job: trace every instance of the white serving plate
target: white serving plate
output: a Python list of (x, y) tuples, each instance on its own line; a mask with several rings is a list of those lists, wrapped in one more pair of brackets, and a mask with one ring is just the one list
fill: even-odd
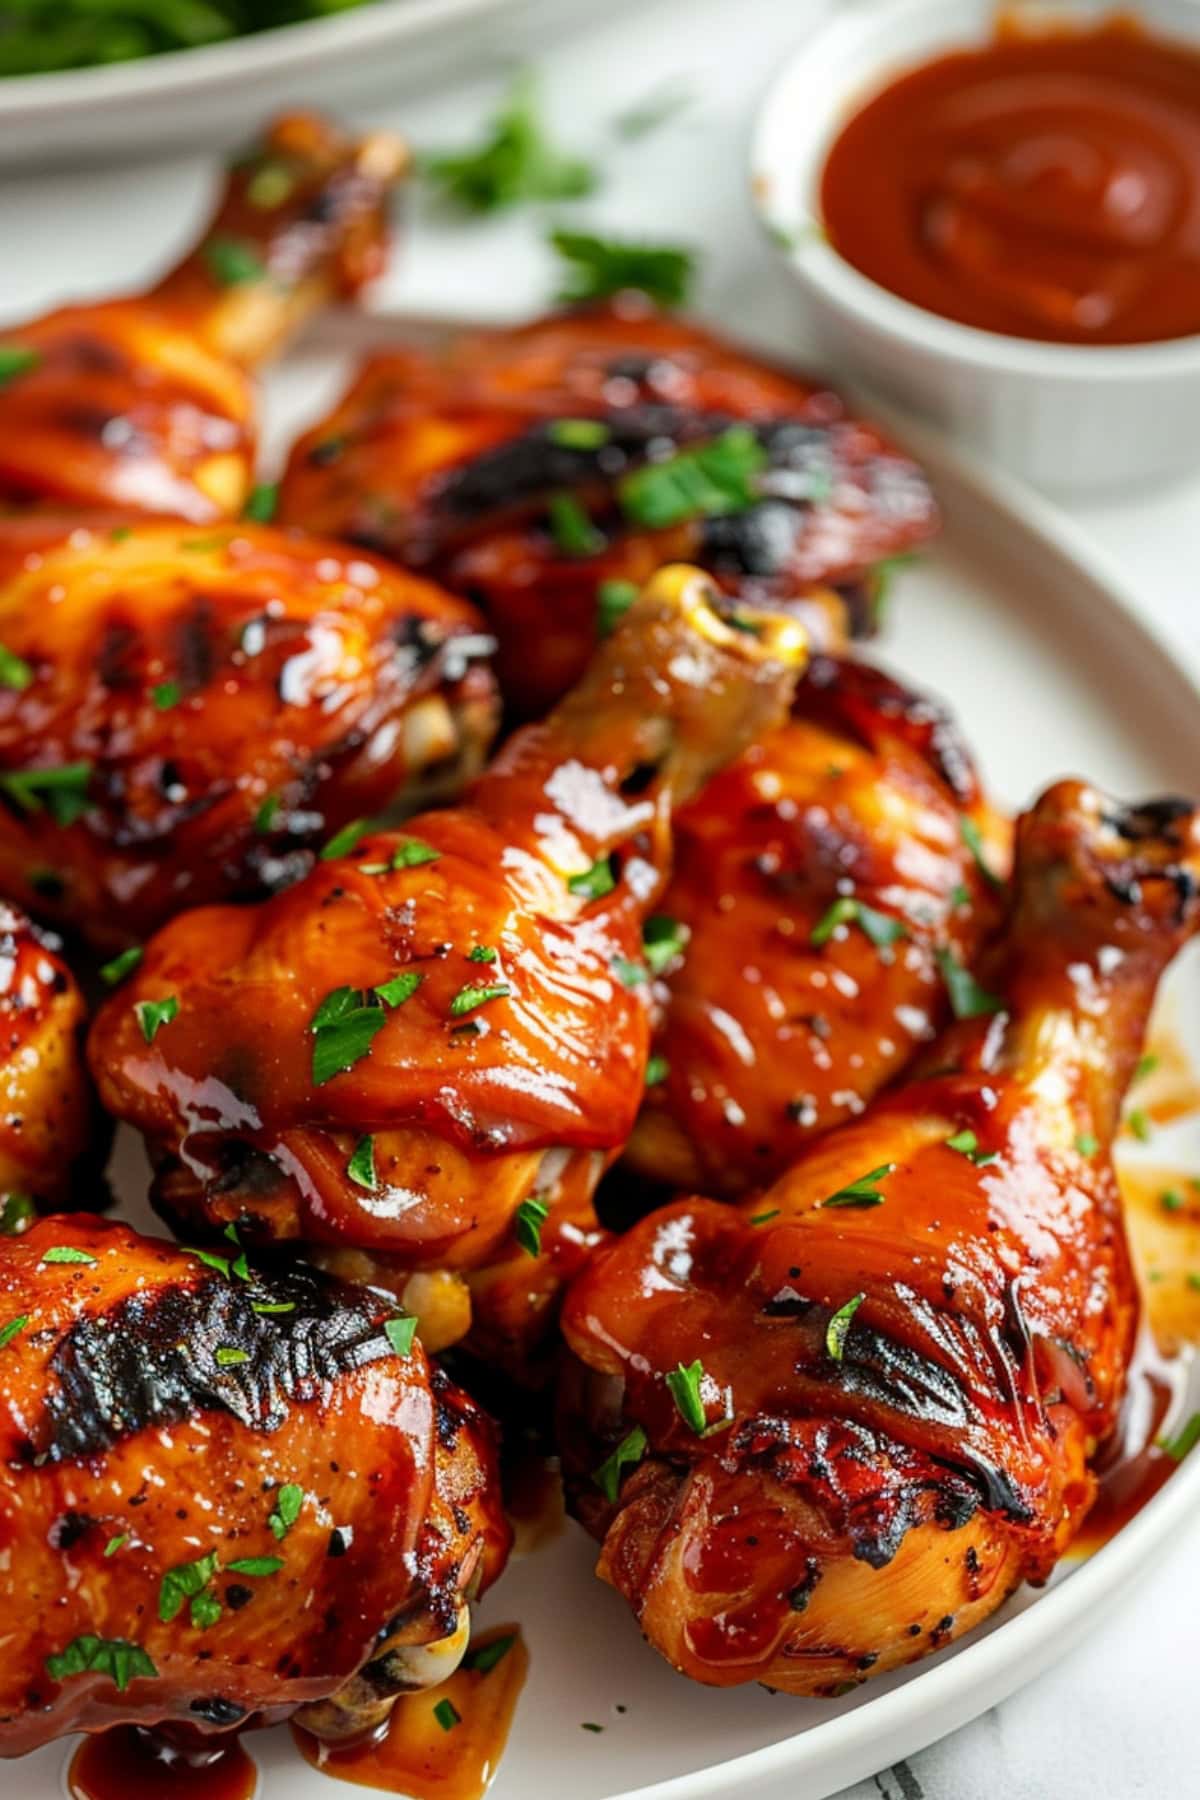
[(392, 98), (428, 84), (435, 74), (472, 68), (509, 70), (543, 48), (548, 37), (590, 10), (586, 0), (376, 0), (355, 10), (207, 46), (107, 66), (40, 75), (0, 78), (0, 166), (80, 162), (142, 150), (158, 159), (171, 147), (240, 142), (248, 116), (266, 116), (285, 105), (339, 107), (355, 100)]
[[(998, 1703), (1061, 1657), (1120, 1597), (1136, 1590), (1135, 1575), (1200, 1508), (1199, 1450), (1129, 1524), (1087, 1563), (1064, 1565), (1049, 1589), (1020, 1591), (982, 1630), (908, 1670), (884, 1677), (837, 1701), (803, 1701), (753, 1688), (713, 1693), (680, 1679), (642, 1642), (624, 1603), (592, 1577), (593, 1545), (573, 1523), (546, 1548), (515, 1564), (476, 1613), (479, 1624), (520, 1621), (532, 1664), (491, 1800), (721, 1800), (753, 1790), (756, 1800), (817, 1800), (916, 1751)], [(1119, 578), (1075, 527), (1017, 483), (983, 470), (932, 434), (905, 427), (901, 434), (930, 471), (945, 513), (944, 537), (901, 578), (876, 659), (955, 706), (995, 797), (1016, 808), (1056, 775), (1084, 774), (1128, 799), (1195, 788), (1200, 764), (1200, 660), (1183, 667), (1178, 649), (1140, 620)], [(379, 321), (350, 321), (301, 353), (273, 376), (268, 396), (273, 443), (278, 446), (337, 391), (351, 346), (379, 336)], [(340, 1789), (301, 1761), (285, 1729), (244, 1739), (260, 1769), (260, 1800), (335, 1800)], [(61, 1800), (73, 1743), (59, 1744), (0, 1770), (0, 1792), (25, 1800)], [(1200, 948), (1194, 946), (1171, 973), (1162, 1001), (1175, 1030), (1194, 1022), (1193, 1054), (1200, 1060)], [(146, 1224), (141, 1150), (128, 1140), (119, 1146), (117, 1184), (125, 1210)], [(1200, 1127), (1156, 1132), (1154, 1158), (1200, 1168)], [(1200, 1361), (1173, 1421), (1200, 1408)], [(603, 1725), (600, 1735), (581, 1730), (585, 1719)]]

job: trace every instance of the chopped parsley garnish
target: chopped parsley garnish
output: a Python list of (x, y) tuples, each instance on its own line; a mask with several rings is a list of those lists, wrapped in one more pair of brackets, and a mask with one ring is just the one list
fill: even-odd
[(60, 1683), (70, 1677), (91, 1672), (107, 1674), (120, 1694), (124, 1692), (136, 1677), (157, 1678), (158, 1671), (150, 1656), (139, 1646), (123, 1639), (104, 1639), (92, 1634), (81, 1634), (61, 1651), (45, 1657), (45, 1667), (52, 1680)]
[(374, 1148), (374, 1136), (365, 1134), (359, 1139), (347, 1164), (346, 1172), (349, 1179), (364, 1190), (373, 1191), (378, 1188), (378, 1179), (375, 1165)]
[(258, 809), (253, 820), (253, 828), (257, 833), (264, 834), (269, 833), (273, 828), (282, 804), (281, 797), (277, 794), (267, 794)]
[(687, 927), (680, 922), (665, 915), (654, 915), (645, 921), (643, 929), (643, 951), (650, 970), (656, 976), (662, 974), (674, 959), (683, 954), (690, 934)]
[(385, 1321), (383, 1327), (384, 1334), (394, 1352), (405, 1357), (411, 1353), (418, 1322), (414, 1316), (401, 1315)]
[(833, 1193), (820, 1203), (822, 1207), (869, 1208), (883, 1204), (885, 1197), (878, 1186), (885, 1178), (894, 1172), (896, 1164), (886, 1162)]
[(248, 1282), (251, 1278), (245, 1252), (241, 1245), (237, 1224), (232, 1222), (225, 1226), (223, 1236), (236, 1247), (238, 1253), (232, 1262), (231, 1268), (233, 1276), (237, 1279)]
[(171, 679), (156, 685), (151, 691), (151, 697), (154, 708), (159, 711), (171, 710), (178, 705), (182, 697), (182, 686), (177, 680)]
[(701, 1393), (701, 1388), (705, 1372), (701, 1362), (698, 1358), (686, 1367), (681, 1363), (666, 1375), (666, 1383), (679, 1414), (687, 1426), (698, 1435), (703, 1434), (708, 1423)]
[(865, 1294), (860, 1292), (847, 1302), (832, 1315), (826, 1328), (825, 1343), (827, 1353), (834, 1362), (842, 1362), (846, 1341), (854, 1317), (865, 1298)]
[(184, 1253), (193, 1256), (203, 1265), (214, 1270), (229, 1279), (231, 1274), (230, 1259), (215, 1252), (200, 1248), (190, 1247), (184, 1247)]
[(541, 1231), (550, 1211), (549, 1205), (535, 1196), (523, 1201), (517, 1209), (514, 1220), (514, 1232), (520, 1246), (529, 1255), (535, 1257), (541, 1253)]
[(33, 1223), (38, 1211), (32, 1199), (25, 1194), (13, 1190), (4, 1194), (0, 1201), (0, 1236), (19, 1236)]
[(29, 1315), (25, 1314), (13, 1317), (0, 1328), (0, 1350), (5, 1349), (25, 1327), (28, 1323)]
[(20, 375), (27, 373), (39, 365), (42, 359), (38, 351), (29, 347), (9, 343), (0, 345), (0, 387), (3, 387)]
[(451, 1700), (443, 1697), (433, 1708), (433, 1715), (442, 1730), (448, 1732), (461, 1723), (461, 1716)]
[(588, 162), (560, 153), (548, 140), (538, 115), (535, 83), (528, 74), (517, 79), (508, 97), (479, 145), (462, 151), (434, 153), (421, 158), (422, 171), (452, 203), (470, 212), (489, 213), (522, 203), (573, 199), (591, 192), (597, 180)]
[(634, 523), (652, 529), (664, 529), (693, 519), (741, 512), (754, 505), (758, 497), (755, 479), (767, 462), (767, 454), (748, 425), (731, 426), (712, 442), (685, 450), (661, 462), (644, 464), (623, 476), (616, 491), (623, 510)]
[(1143, 1142), (1148, 1142), (1152, 1134), (1149, 1119), (1143, 1110), (1136, 1108), (1131, 1110), (1127, 1116), (1128, 1127), (1133, 1136)]
[(276, 1491), (274, 1507), (268, 1518), (268, 1526), (278, 1541), (282, 1541), (299, 1517), (304, 1501), (304, 1489), (297, 1484), (287, 1482)]
[(231, 1561), (225, 1565), (228, 1572), (253, 1578), (265, 1578), (275, 1574), (284, 1566), (284, 1558), (272, 1555), (241, 1558)]
[(593, 1471), (592, 1480), (610, 1503), (616, 1503), (625, 1469), (637, 1466), (644, 1457), (647, 1447), (646, 1433), (640, 1425), (635, 1425), (617, 1446), (608, 1458)]
[(233, 1367), (243, 1365), (249, 1361), (249, 1353), (242, 1349), (231, 1346), (218, 1346), (215, 1351), (215, 1361), (219, 1367)]
[(773, 1208), (749, 1217), (748, 1223), (752, 1226), (758, 1227), (770, 1222), (779, 1217), (782, 1209)]
[(484, 945), (475, 945), (468, 954), (468, 960), (473, 963), (482, 964), (490, 964), (496, 962), (497, 952), (493, 947)]
[(958, 960), (948, 947), (937, 950), (936, 956), (954, 1015), (959, 1021), (999, 1012), (1004, 1009), (1004, 1001), (984, 989)]
[(1139, 1060), (1135, 1068), (1132, 1081), (1136, 1083), (1147, 1077), (1158, 1068), (1160, 1059), (1156, 1054), (1146, 1053)]
[(649, 1088), (659, 1085), (666, 1080), (670, 1070), (669, 1060), (661, 1054), (655, 1054), (650, 1056), (647, 1062), (645, 1073), (645, 1086)]
[(652, 91), (614, 118), (613, 127), (619, 137), (632, 141), (640, 139), (654, 131), (691, 104), (694, 97), (690, 89), (670, 81)]
[(1200, 1411), (1192, 1415), (1173, 1438), (1161, 1441), (1159, 1445), (1172, 1460), (1179, 1462), (1193, 1450), (1200, 1441)]
[(370, 821), (359, 819), (347, 823), (323, 846), (319, 854), (321, 860), (333, 860), (348, 854), (354, 850), (371, 828)]
[(483, 1644), (469, 1649), (463, 1660), (463, 1667), (483, 1675), (490, 1673), (516, 1644), (518, 1633), (512, 1632), (502, 1634)]
[(420, 839), (407, 839), (393, 854), (390, 863), (391, 870), (396, 870), (425, 865), (439, 860), (442, 853)]
[(644, 964), (636, 962), (622, 956), (615, 956), (612, 961), (611, 966), (614, 974), (624, 987), (631, 990), (646, 984), (650, 978), (649, 972)]
[(192, 1625), (197, 1629), (206, 1630), (217, 1623), (222, 1615), (221, 1603), (210, 1590), (205, 1589), (191, 1600), (189, 1611)]
[(832, 903), (810, 932), (810, 943), (817, 948), (823, 947), (841, 926), (857, 924), (876, 948), (888, 947), (909, 934), (903, 922), (866, 904), (851, 896), (841, 896)]
[(107, 1559), (115, 1555), (128, 1541), (129, 1533), (122, 1532), (111, 1537), (106, 1544), (102, 1555)]
[(90, 803), (87, 792), (92, 770), (91, 762), (79, 761), (56, 767), (11, 771), (0, 774), (0, 788), (22, 810), (29, 813), (48, 812), (55, 823), (65, 827), (73, 823), (87, 810)]
[(566, 885), (570, 893), (591, 900), (602, 898), (613, 892), (616, 882), (611, 854), (600, 858), (587, 869), (568, 878)]
[(210, 273), (221, 286), (234, 286), (261, 279), (266, 273), (266, 266), (253, 246), (238, 239), (219, 235), (211, 238), (202, 246), (201, 255)]
[(593, 234), (560, 228), (551, 232), (550, 243), (569, 267), (564, 284), (555, 297), (566, 305), (601, 300), (631, 289), (642, 292), (659, 305), (670, 309), (685, 304), (695, 270), (695, 253), (679, 245), (659, 246), (600, 238)]
[(611, 437), (611, 428), (603, 420), (586, 418), (564, 418), (551, 422), (546, 431), (550, 440), (561, 447), (582, 450), (590, 450), (602, 447)]
[(985, 1152), (980, 1149), (978, 1136), (971, 1128), (964, 1128), (945, 1140), (946, 1147), (963, 1155), (978, 1167), (996, 1160), (997, 1152)]
[(101, 979), (107, 986), (116, 986), (126, 978), (141, 962), (145, 951), (139, 946), (131, 946), (103, 965), (99, 971)]
[(252, 1309), (256, 1314), (265, 1315), (283, 1315), (295, 1311), (295, 1301), (277, 1302), (268, 1302), (252, 1300), (251, 1305)]
[(34, 678), (34, 672), (30, 664), (0, 643), (0, 687), (12, 690), (23, 691), (30, 686)]
[(176, 1618), (186, 1603), (197, 1596), (209, 1585), (216, 1573), (218, 1564), (217, 1552), (213, 1551), (193, 1561), (180, 1564), (168, 1569), (161, 1578), (158, 1601), (158, 1617), (161, 1622), (169, 1623)]
[(387, 1006), (398, 1007), (404, 1004), (413, 996), (424, 980), (423, 971), (405, 970), (385, 983), (379, 984), (372, 990)]
[(949, 906), (952, 911), (962, 910), (970, 906), (970, 893), (964, 883), (957, 883), (951, 892), (949, 899)]
[(486, 986), (467, 985), (460, 989), (453, 997), (450, 1003), (450, 1014), (455, 1017), (460, 1017), (494, 1000), (510, 996), (513, 990), (510, 985), (504, 982)]
[(177, 996), (169, 995), (156, 1000), (146, 1000), (135, 1003), (134, 1008), (146, 1044), (152, 1043), (162, 1026), (174, 1020), (181, 1007)]
[(597, 1734), (603, 1733), (604, 1728), (601, 1724), (591, 1721), (582, 1721), (580, 1728), (590, 1733)]
[(251, 491), (243, 510), (243, 517), (249, 521), (267, 523), (273, 519), (278, 506), (279, 492), (278, 484), (257, 484)]
[(569, 493), (558, 493), (549, 498), (547, 506), (550, 531), (557, 548), (564, 556), (580, 558), (598, 554), (605, 546), (606, 540), (582, 505)]
[(312, 1080), (314, 1085), (321, 1085), (353, 1066), (368, 1053), (375, 1036), (385, 1023), (387, 1015), (383, 1006), (360, 990), (346, 986), (334, 990), (326, 996), (312, 1018), (309, 1029), (314, 1038), (312, 1054)]
[(1183, 1196), (1177, 1189), (1167, 1189), (1162, 1192), (1159, 1197), (1160, 1206), (1169, 1213), (1176, 1213), (1183, 1210), (1185, 1203)]
[(982, 835), (976, 821), (963, 813), (959, 818), (960, 835), (964, 844), (970, 853), (979, 871), (987, 883), (998, 890), (1005, 886), (1003, 879), (990, 867), (985, 858)]
[(92, 1265), (97, 1262), (97, 1258), (84, 1250), (68, 1245), (52, 1246), (45, 1251), (40, 1260), (42, 1265)]
[(626, 613), (636, 601), (640, 590), (634, 582), (621, 579), (608, 579), (599, 583), (596, 592), (596, 625), (597, 635), (602, 638), (610, 636)]

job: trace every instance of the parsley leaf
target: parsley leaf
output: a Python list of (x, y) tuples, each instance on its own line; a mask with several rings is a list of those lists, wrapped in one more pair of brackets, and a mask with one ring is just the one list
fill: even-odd
[(386, 982), (379, 984), (372, 990), (387, 1006), (396, 1007), (402, 1005), (412, 997), (421, 985), (424, 979), (423, 971), (405, 970)]
[(386, 1010), (374, 999), (353, 988), (343, 987), (334, 990), (325, 998), (312, 1017), (309, 1028), (314, 1038), (312, 1054), (312, 1080), (314, 1085), (321, 1085), (353, 1066), (368, 1053), (375, 1036), (386, 1022)]
[(146, 1000), (135, 1003), (134, 1008), (146, 1044), (152, 1043), (162, 1026), (174, 1020), (179, 1011), (180, 1005), (177, 995), (169, 995), (156, 1000)]
[(213, 1551), (193, 1561), (176, 1565), (166, 1571), (161, 1578), (158, 1601), (158, 1616), (161, 1622), (168, 1623), (174, 1620), (188, 1600), (198, 1595), (212, 1581), (218, 1566), (217, 1552)]
[(34, 673), (30, 664), (3, 645), (0, 645), (0, 687), (21, 692), (30, 686), (34, 678)]
[(845, 1207), (852, 1208), (868, 1208), (883, 1204), (885, 1197), (879, 1189), (879, 1183), (895, 1171), (896, 1164), (888, 1163), (876, 1168), (835, 1192), (821, 1202), (821, 1208)]
[(383, 1330), (390, 1346), (397, 1355), (406, 1356), (411, 1353), (418, 1322), (414, 1316), (401, 1315), (384, 1321)]
[(587, 869), (569, 877), (566, 885), (570, 893), (591, 900), (602, 898), (614, 891), (616, 883), (611, 854), (600, 858)]
[(266, 1555), (241, 1558), (229, 1562), (225, 1565), (228, 1572), (256, 1578), (266, 1578), (278, 1572), (284, 1565), (284, 1559), (278, 1556)]
[(0, 788), (22, 810), (29, 813), (48, 812), (55, 823), (65, 827), (75, 822), (90, 806), (87, 792), (92, 770), (91, 762), (79, 761), (57, 767), (16, 770), (0, 774)]
[(603, 420), (590, 418), (563, 418), (551, 422), (547, 428), (547, 435), (552, 442), (561, 447), (586, 451), (601, 448), (611, 438), (611, 429)]
[(253, 829), (256, 833), (263, 834), (269, 833), (273, 828), (282, 804), (281, 797), (277, 794), (268, 794), (258, 808), (253, 821)]
[(621, 579), (608, 579), (599, 583), (596, 592), (596, 625), (597, 635), (602, 638), (610, 636), (626, 613), (636, 601), (640, 591), (636, 583)]
[(6, 1348), (25, 1327), (30, 1319), (28, 1313), (14, 1317), (7, 1321), (0, 1329), (0, 1350)]
[(664, 915), (652, 915), (643, 926), (643, 949), (647, 964), (654, 975), (661, 975), (675, 958), (683, 954), (690, 934), (688, 928), (679, 921)]
[(268, 1526), (277, 1540), (282, 1541), (299, 1517), (305, 1497), (303, 1488), (294, 1483), (285, 1483), (275, 1493), (275, 1506), (268, 1518)]
[(62, 1650), (45, 1658), (45, 1667), (52, 1680), (60, 1683), (70, 1677), (89, 1672), (100, 1672), (108, 1675), (119, 1693), (125, 1692), (132, 1679), (139, 1677), (157, 1678), (157, 1667), (143, 1648), (124, 1639), (103, 1639), (93, 1634), (81, 1634)]
[(646, 1088), (656, 1086), (665, 1081), (670, 1071), (669, 1059), (660, 1054), (654, 1054), (648, 1058), (644, 1078)]
[(151, 691), (151, 697), (154, 708), (159, 711), (171, 710), (178, 705), (182, 697), (182, 686), (177, 680), (171, 679), (157, 684)]
[(942, 948), (935, 953), (954, 1015), (959, 1021), (1004, 1011), (1004, 1001), (983, 988), (957, 959), (949, 948)]
[(842, 896), (834, 901), (810, 933), (810, 943), (815, 947), (822, 947), (829, 941), (841, 925), (857, 924), (875, 947), (885, 948), (908, 936), (907, 927), (899, 920), (872, 907), (852, 896)]
[(558, 493), (550, 496), (547, 505), (550, 531), (557, 549), (566, 557), (580, 558), (596, 555), (605, 548), (606, 540), (580, 502), (570, 493)]
[(697, 1359), (686, 1367), (681, 1363), (666, 1375), (666, 1383), (681, 1417), (691, 1430), (698, 1435), (705, 1431), (708, 1422), (701, 1394), (701, 1386), (705, 1373), (701, 1361)]
[(965, 1156), (976, 1166), (982, 1166), (997, 1159), (997, 1153), (980, 1151), (978, 1136), (971, 1128), (964, 1128), (946, 1139), (945, 1143), (947, 1147)]
[(597, 178), (587, 162), (561, 154), (549, 142), (537, 114), (536, 91), (532, 78), (526, 75), (519, 78), (481, 143), (471, 149), (426, 155), (421, 168), (451, 202), (465, 210), (485, 214), (521, 203), (576, 198), (592, 191)]
[(960, 834), (963, 842), (974, 860), (979, 871), (987, 883), (994, 888), (1003, 889), (1006, 883), (989, 865), (985, 859), (981, 832), (975, 820), (964, 814), (959, 817)]
[(257, 484), (252, 489), (243, 509), (243, 517), (249, 521), (267, 523), (273, 519), (278, 506), (279, 492), (278, 484)]
[(11, 343), (0, 344), (0, 387), (3, 387), (20, 375), (28, 372), (39, 365), (42, 359), (40, 352), (32, 348)]
[(220, 286), (236, 286), (263, 278), (267, 272), (264, 262), (252, 245), (233, 237), (218, 235), (211, 238), (202, 246), (201, 256), (210, 273)]
[(116, 986), (128, 976), (141, 962), (144, 952), (140, 946), (132, 946), (104, 964), (99, 971), (102, 981), (109, 986)]
[(40, 1260), (42, 1265), (94, 1265), (98, 1259), (84, 1250), (71, 1246), (64, 1245), (47, 1248)]
[(485, 1675), (491, 1672), (516, 1644), (518, 1635), (515, 1631), (510, 1633), (504, 1633), (477, 1647), (471, 1647), (463, 1659), (463, 1667)]
[(215, 1360), (218, 1366), (223, 1368), (243, 1365), (250, 1360), (248, 1351), (232, 1346), (218, 1346), (215, 1351)]
[(373, 1191), (378, 1188), (378, 1179), (375, 1166), (374, 1151), (374, 1136), (365, 1134), (359, 1139), (347, 1164), (346, 1172), (349, 1179), (364, 1190)]
[(845, 1345), (854, 1316), (865, 1299), (865, 1294), (860, 1292), (847, 1302), (832, 1315), (826, 1328), (825, 1341), (826, 1350), (832, 1361), (839, 1362), (843, 1360)]
[(641, 291), (657, 304), (670, 309), (685, 304), (695, 272), (695, 253), (681, 246), (659, 246), (607, 239), (588, 233), (560, 228), (551, 232), (550, 243), (567, 264), (567, 276), (556, 298), (566, 304), (603, 300), (628, 290)]
[(695, 518), (719, 516), (745, 511), (756, 503), (758, 494), (755, 478), (767, 463), (767, 453), (747, 425), (735, 425), (709, 443), (684, 450), (663, 461), (644, 464), (622, 476), (616, 491), (623, 511), (635, 524), (651, 529), (664, 529)]
[(592, 1480), (610, 1502), (615, 1503), (618, 1497), (624, 1471), (639, 1464), (646, 1452), (647, 1446), (646, 1434), (640, 1425), (635, 1425), (604, 1462), (593, 1471)]
[(318, 857), (324, 861), (333, 860), (348, 854), (355, 848), (371, 828), (369, 820), (359, 819), (347, 823), (323, 846)]
[(445, 1698), (436, 1703), (433, 1709), (433, 1716), (443, 1731), (450, 1731), (461, 1722), (461, 1716), (451, 1700)]
[(468, 954), (468, 960), (473, 963), (482, 964), (490, 964), (495, 962), (497, 958), (497, 952), (493, 947), (482, 945), (475, 945)]
[(13, 1189), (0, 1197), (0, 1236), (20, 1236), (32, 1223), (38, 1214), (32, 1198)]
[(543, 1224), (549, 1215), (550, 1206), (534, 1196), (523, 1201), (516, 1210), (514, 1221), (514, 1232), (520, 1246), (529, 1256), (536, 1257), (541, 1253), (541, 1233)]
[(1180, 1462), (1200, 1443), (1200, 1411), (1193, 1414), (1173, 1438), (1161, 1441), (1160, 1446), (1173, 1461)]
[(421, 866), (439, 860), (442, 853), (419, 839), (408, 839), (393, 853), (390, 864), (392, 870)]
[(460, 1017), (496, 999), (510, 996), (513, 990), (510, 985), (505, 983), (499, 983), (488, 986), (464, 986), (455, 994), (450, 1003), (450, 1014), (455, 1017)]
[(1100, 1147), (1098, 1138), (1093, 1133), (1079, 1133), (1075, 1140), (1075, 1147), (1079, 1154), (1085, 1157), (1092, 1157), (1097, 1153)]

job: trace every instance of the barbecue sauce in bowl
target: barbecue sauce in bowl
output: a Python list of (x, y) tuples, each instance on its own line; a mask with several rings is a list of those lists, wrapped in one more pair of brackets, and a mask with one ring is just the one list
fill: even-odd
[(1002, 19), (991, 43), (938, 57), (902, 74), (862, 105), (845, 124), (828, 155), (821, 178), (820, 210), (831, 245), (855, 268), (906, 301), (963, 324), (1022, 338), (1077, 344), (1124, 345), (1175, 339), (1200, 332), (1200, 49), (1156, 35), (1119, 16), (1088, 28), (1057, 22), (1049, 29)]

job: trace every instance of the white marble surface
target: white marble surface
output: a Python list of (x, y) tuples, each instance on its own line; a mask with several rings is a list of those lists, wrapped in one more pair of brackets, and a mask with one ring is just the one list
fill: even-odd
[[(616, 233), (693, 242), (704, 249), (700, 307), (744, 335), (802, 353), (804, 338), (789, 287), (750, 220), (745, 197), (745, 144), (754, 103), (778, 62), (824, 9), (823, 0), (647, 0), (608, 19), (598, 5), (593, 22), (562, 44), (513, 43), (513, 64), (535, 55), (543, 71), (547, 106), (561, 138), (603, 159), (607, 177), (599, 194), (571, 209), (571, 218)], [(846, 1800), (1011, 1800), (1181, 1800), (1200, 1793), (1194, 1722), (1200, 1611), (1200, 1519), (1086, 1645), (1032, 1687), (921, 1755), (853, 1789)], [(16, 319), (61, 299), (135, 286), (189, 237), (201, 210), (212, 163), (193, 155), (134, 168), (84, 170), (0, 181), (0, 319)], [(549, 299), (556, 274), (543, 244), (546, 215), (527, 210), (491, 223), (446, 226), (417, 207), (402, 255), (377, 296), (378, 304), (417, 311), (526, 312)], [(1160, 493), (1113, 496), (1071, 509), (1117, 560), (1145, 603), (1196, 649), (1200, 644), (1200, 470), (1196, 479)], [(405, 96), (364, 116), (402, 125), (419, 145), (456, 142), (473, 132), (504, 77), (498, 68), (435, 93)], [(687, 87), (693, 102), (661, 130), (633, 145), (614, 140), (611, 117), (669, 79)]]

